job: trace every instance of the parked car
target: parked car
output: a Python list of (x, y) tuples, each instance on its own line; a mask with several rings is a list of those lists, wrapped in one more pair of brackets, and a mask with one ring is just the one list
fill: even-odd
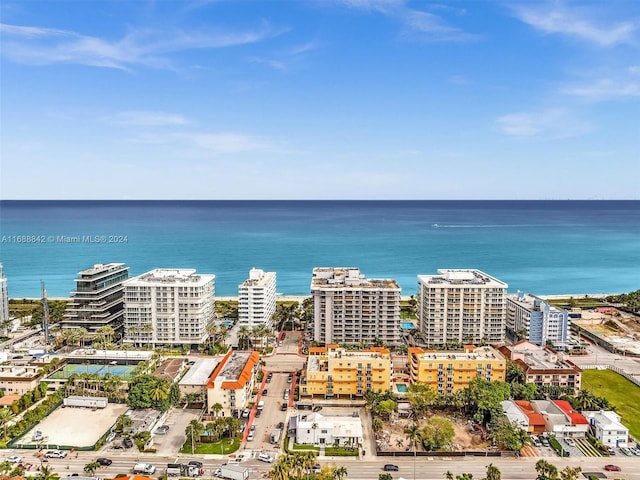
[(290, 373), (287, 380), (288, 383), (291, 383), (293, 378), (293, 377)]
[(247, 441), (253, 441), (254, 437), (254, 431), (250, 431), (247, 437)]
[(136, 474), (136, 473), (143, 474), (154, 474), (156, 469), (154, 465), (143, 463), (137, 463), (133, 468), (133, 473)]
[(268, 463), (273, 463), (275, 458), (270, 455), (264, 453), (260, 453), (258, 456), (258, 460)]
[(319, 412), (324, 407), (320, 406), (317, 406), (313, 407), (313, 412)]
[(605, 465), (604, 469), (607, 471), (614, 471), (618, 472), (622, 470), (621, 469), (619, 466), (611, 464), (607, 464), (609, 465)]
[(96, 460), (96, 462), (103, 466), (108, 466), (112, 464), (112, 460), (108, 458), (102, 457), (98, 457)]
[(270, 383), (272, 379), (273, 375), (274, 374), (270, 373), (267, 375), (266, 382), (266, 383)]
[(129, 437), (127, 437), (123, 439), (123, 446), (126, 448), (132, 448), (134, 444), (132, 439)]
[(5, 460), (11, 463), (15, 463), (17, 464), (22, 463), (22, 459), (21, 457), (16, 455), (14, 455), (7, 457)]
[(534, 435), (532, 435), (531, 437), (532, 443), (533, 441), (534, 446), (538, 447), (542, 446), (542, 444), (538, 437)]
[(47, 458), (64, 458), (68, 455), (66, 451), (58, 450), (49, 450), (45, 452), (44, 456)]
[(162, 425), (156, 429), (155, 433), (158, 434), (163, 435), (167, 433), (169, 430), (171, 428), (167, 425)]
[(566, 438), (564, 439), (567, 444), (568, 445), (573, 447), (575, 446), (575, 442), (570, 438)]
[(549, 441), (546, 437), (542, 436), (540, 436), (539, 439), (543, 446), (548, 447), (550, 445)]
[(189, 461), (188, 464), (190, 466), (194, 466), (200, 469), (203, 468), (203, 463), (199, 461)]
[(312, 468), (312, 473), (314, 474), (318, 474), (322, 472), (322, 468), (320, 464), (315, 464)]
[(267, 396), (268, 394), (268, 389), (264, 389), (262, 393), (262, 396)]
[(280, 422), (278, 423), (276, 428), (283, 429), (284, 427), (284, 422)]
[(246, 410), (243, 410), (241, 415), (243, 419), (244, 418), (248, 418), (250, 414), (250, 410), (248, 409), (244, 409)]
[(399, 467), (397, 465), (391, 464), (385, 464), (383, 468), (384, 471), (399, 471)]
[(282, 403), (281, 406), (281, 411), (287, 411), (288, 407), (286, 403)]

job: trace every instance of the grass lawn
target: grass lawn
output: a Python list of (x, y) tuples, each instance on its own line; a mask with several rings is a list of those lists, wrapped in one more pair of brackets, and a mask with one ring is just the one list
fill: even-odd
[(608, 399), (610, 403), (616, 407), (616, 411), (622, 418), (622, 423), (628, 427), (630, 434), (636, 438), (640, 438), (640, 388), (620, 375), (610, 370), (584, 370), (582, 373), (582, 388), (587, 389), (596, 395), (604, 397)]
[(359, 449), (348, 449), (340, 447), (325, 447), (325, 456), (359, 456)]
[[(202, 443), (195, 446), (194, 454), (229, 454), (238, 450), (240, 445), (240, 439), (235, 437), (230, 445), (228, 438), (223, 438), (220, 442), (212, 443)], [(191, 448), (191, 441), (186, 441), (181, 450), (181, 453), (190, 454), (192, 453)]]

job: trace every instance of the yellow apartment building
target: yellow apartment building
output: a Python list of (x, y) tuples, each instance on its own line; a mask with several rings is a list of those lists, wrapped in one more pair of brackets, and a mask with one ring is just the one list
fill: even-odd
[(305, 396), (322, 396), (326, 398), (340, 398), (358, 396), (363, 396), (366, 391), (384, 392), (390, 389), (392, 364), (390, 351), (385, 348), (374, 347), (364, 351), (348, 351), (335, 344), (330, 344), (326, 347), (310, 347), (306, 372), (300, 386), (300, 395)]
[(408, 352), (408, 366), (411, 383), (422, 383), (430, 385), (433, 389), (442, 394), (449, 394), (466, 387), (474, 378), (481, 378), (491, 381), (504, 381), (506, 377), (506, 360), (502, 354), (492, 347), (476, 347), (472, 345), (466, 345), (463, 351), (444, 351), (426, 350), (416, 347), (409, 347)]

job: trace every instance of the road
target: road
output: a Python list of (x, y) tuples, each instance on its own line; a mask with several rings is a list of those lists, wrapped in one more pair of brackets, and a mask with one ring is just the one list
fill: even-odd
[[(540, 458), (496, 458), (474, 457), (452, 458), (418, 457), (415, 463), (415, 480), (442, 480), (448, 469), (457, 475), (463, 473), (472, 473), (475, 478), (483, 478), (488, 464), (492, 463), (502, 471), (502, 480), (532, 480), (536, 477), (535, 464)], [(155, 476), (163, 474), (167, 463), (186, 463), (191, 460), (203, 461), (206, 477), (211, 477), (213, 471), (226, 461), (222, 456), (183, 455), (173, 456), (165, 456), (149, 454), (138, 454), (132, 451), (128, 451), (109, 456), (113, 461), (111, 466), (102, 468), (95, 474), (103, 478), (113, 477), (117, 474), (130, 472), (136, 463), (141, 462), (155, 465), (157, 469)], [(399, 472), (390, 472), (395, 480), (402, 478), (409, 480), (414, 478), (414, 457), (395, 458), (391, 457), (372, 458), (363, 459), (351, 458), (343, 459), (321, 459), (319, 463), (323, 465), (344, 465), (348, 472), (347, 479), (374, 480), (381, 473), (384, 463), (392, 463), (399, 466)], [(560, 469), (566, 466), (580, 466), (584, 472), (596, 472), (607, 476), (602, 478), (632, 480), (640, 480), (640, 457), (632, 458), (616, 458), (614, 463), (622, 468), (622, 472), (605, 472), (603, 468), (607, 460), (588, 457), (564, 459), (557, 457), (548, 460)], [(62, 478), (73, 473), (83, 474), (83, 466), (97, 458), (94, 452), (80, 452), (78, 458), (50, 459), (48, 463)], [(251, 479), (260, 478), (270, 470), (271, 465), (251, 459), (240, 464), (252, 470)], [(6, 455), (14, 454), (23, 455), (24, 462), (40, 463), (35, 457), (25, 455), (25, 451), (7, 451)]]

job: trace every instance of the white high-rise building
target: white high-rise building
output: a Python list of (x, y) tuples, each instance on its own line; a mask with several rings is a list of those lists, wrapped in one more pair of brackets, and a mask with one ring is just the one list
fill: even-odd
[(10, 318), (9, 310), (8, 297), (7, 280), (3, 272), (3, 267), (0, 262), (0, 327), (2, 330), (6, 330), (5, 324), (7, 325)]
[(249, 273), (249, 278), (239, 285), (239, 301), (238, 320), (239, 324), (252, 328), (258, 325), (272, 326), (272, 318), (276, 308), (276, 272), (265, 272), (260, 269), (252, 268)]
[(195, 269), (156, 269), (124, 282), (125, 292), (125, 342), (141, 345), (196, 345), (205, 341), (208, 335), (207, 327), (214, 319), (215, 276), (208, 274), (196, 274)]
[(564, 347), (568, 341), (569, 320), (568, 311), (556, 307), (532, 295), (520, 292), (507, 296), (507, 317), (506, 324), (507, 332), (515, 339), (525, 339), (539, 346), (543, 346), (550, 342), (556, 347)]
[(472, 269), (442, 269), (435, 275), (418, 275), (418, 317), (420, 328), (428, 346), (438, 347), (450, 343), (473, 344), (477, 345), (502, 343), (505, 337), (506, 295), (507, 284), (478, 270)]
[(314, 268), (311, 286), (313, 305), (313, 340), (322, 344), (342, 343), (355, 344), (362, 342), (371, 344), (376, 340), (380, 340), (387, 344), (400, 344), (400, 287), (394, 279), (366, 279), (358, 268)]

